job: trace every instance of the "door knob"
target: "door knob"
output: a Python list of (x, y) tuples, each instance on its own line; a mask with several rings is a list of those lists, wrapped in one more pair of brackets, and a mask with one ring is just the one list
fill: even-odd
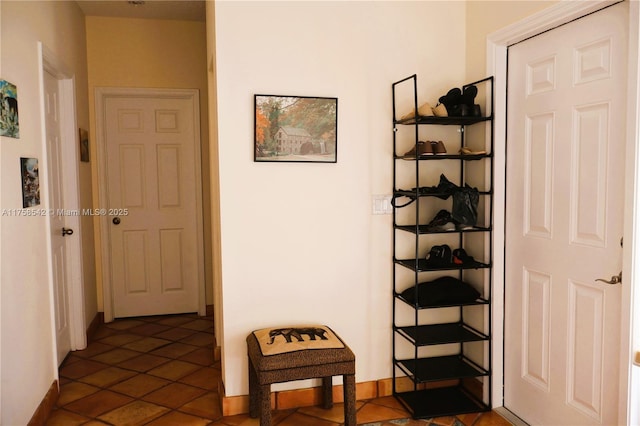
[(618, 284), (622, 282), (622, 271), (617, 275), (612, 276), (610, 280), (600, 279), (596, 279), (596, 281), (600, 281), (605, 283), (613, 285)]
[(63, 226), (62, 231), (62, 236), (65, 237), (67, 235), (72, 235), (74, 231), (72, 229), (64, 228)]
[(115, 225), (119, 225), (121, 223), (121, 219), (119, 217), (115, 217), (112, 219), (112, 223)]

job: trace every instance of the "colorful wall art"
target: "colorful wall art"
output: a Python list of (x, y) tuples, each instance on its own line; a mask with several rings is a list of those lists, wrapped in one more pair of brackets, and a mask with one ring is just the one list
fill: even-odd
[(19, 125), (18, 112), (17, 89), (15, 85), (4, 80), (0, 80), (0, 136), (6, 136), (15, 138), (19, 138)]
[(39, 180), (38, 159), (34, 158), (20, 158), (21, 173), (22, 181), (22, 186), (23, 208), (32, 207), (40, 205), (40, 189)]

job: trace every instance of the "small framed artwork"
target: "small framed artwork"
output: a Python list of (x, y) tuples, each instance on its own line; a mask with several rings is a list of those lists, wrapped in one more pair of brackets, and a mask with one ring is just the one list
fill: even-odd
[(306, 162), (337, 163), (337, 98), (301, 96), (255, 95), (254, 100), (255, 111), (254, 124), (254, 162)]
[(79, 129), (80, 152), (80, 158), (82, 162), (89, 162), (89, 144), (88, 131), (84, 129)]
[(19, 138), (19, 125), (18, 112), (17, 89), (15, 85), (5, 80), (0, 79), (0, 136), (6, 136), (14, 138)]
[(40, 205), (40, 189), (39, 180), (38, 159), (34, 158), (20, 158), (20, 162), (22, 183), (22, 190), (23, 208), (33, 207)]

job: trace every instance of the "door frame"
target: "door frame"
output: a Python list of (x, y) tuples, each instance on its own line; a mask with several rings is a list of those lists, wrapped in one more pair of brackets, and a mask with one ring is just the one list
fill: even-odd
[[(621, 318), (620, 375), (619, 397), (627, 403), (620, 404), (618, 418), (631, 425), (630, 420), (640, 418), (640, 408), (632, 406), (631, 402), (640, 387), (638, 374), (632, 377), (633, 359), (632, 340), (635, 331), (635, 344), (640, 346), (640, 286), (635, 283), (640, 264), (640, 232), (635, 231), (640, 228), (640, 218), (633, 214), (640, 205), (640, 163), (638, 145), (640, 138), (638, 127), (640, 123), (640, 79), (638, 54), (640, 50), (639, 36), (640, 6), (636, 1), (628, 1), (629, 12), (627, 129), (625, 176), (624, 231), (623, 266), (624, 282), (622, 292)], [(526, 39), (619, 2), (608, 0), (597, 0), (586, 2), (561, 2), (487, 36), (487, 74), (495, 77), (496, 91), (494, 116), (495, 120), (494, 159), (495, 169), (503, 172), (495, 174), (495, 188), (494, 229), (505, 230), (506, 156), (507, 64), (508, 47)], [(504, 402), (504, 344), (505, 232), (496, 232), (494, 237), (493, 258), (494, 262), (493, 279), (494, 283), (492, 313), (493, 382), (492, 403), (494, 407), (502, 407)]]
[[(40, 42), (38, 42), (38, 50), (40, 77), (41, 135), (43, 147), (43, 161), (40, 167), (41, 177), (44, 181), (42, 195), (45, 200), (45, 205), (49, 205), (48, 159), (49, 155), (46, 137), (44, 85), (45, 72), (52, 74), (59, 82), (60, 106), (60, 130), (63, 141), (68, 141), (61, 144), (64, 176), (62, 189), (65, 201), (65, 210), (80, 212), (78, 136), (75, 97), (75, 78), (55, 55)], [(82, 261), (83, 260), (81, 218), (79, 214), (66, 216), (65, 223), (74, 230), (74, 238), (70, 238), (66, 243), (66, 269), (68, 285), (68, 292), (70, 339), (71, 350), (85, 349), (87, 344)], [(54, 284), (51, 245), (52, 232), (50, 223), (47, 219), (46, 227), (47, 231), (46, 240), (48, 256), (48, 275), (51, 311), (51, 324), (53, 336), (56, 336)], [(53, 358), (55, 371), (58, 372), (58, 365), (63, 361), (57, 359), (57, 344), (54, 338)]]
[[(201, 154), (201, 140), (199, 90), (195, 89), (124, 88), (120, 87), (96, 87), (95, 92), (97, 165), (99, 202), (100, 207), (108, 207), (108, 185), (106, 145), (106, 103), (108, 99), (113, 98), (133, 97), (187, 99), (192, 103), (194, 114), (195, 157), (196, 187), (196, 216), (198, 281), (198, 315), (206, 315), (206, 303), (204, 269), (204, 247)], [(114, 318), (114, 293), (111, 281), (111, 243), (109, 229), (110, 221), (108, 216), (98, 216), (99, 226), (99, 236), (97, 245), (101, 252), (101, 260), (104, 321), (111, 322)]]

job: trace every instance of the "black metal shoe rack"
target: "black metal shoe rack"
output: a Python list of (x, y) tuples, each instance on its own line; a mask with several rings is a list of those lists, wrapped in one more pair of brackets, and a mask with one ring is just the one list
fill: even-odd
[[(417, 75), (413, 75), (392, 84), (393, 98), (393, 141), (394, 145), (393, 176), (394, 211), (393, 216), (393, 394), (417, 419), (491, 410), (491, 294), (493, 191), (493, 156), (494, 140), (493, 117), (493, 76), (461, 87), (475, 85), (480, 91), (482, 116), (447, 117), (423, 116), (401, 119), (395, 118), (410, 108), (405, 103), (412, 94), (414, 111), (418, 111)], [(454, 175), (446, 177), (459, 186), (476, 186), (466, 178), (479, 180), (478, 223), (470, 229), (436, 230), (426, 226), (435, 212), (448, 205), (434, 194), (420, 191), (420, 186), (434, 185), (443, 169)], [(481, 294), (475, 301), (420, 305), (418, 284), (443, 276), (451, 276), (470, 284)], [(419, 134), (430, 131), (422, 126), (452, 126), (438, 131), (453, 135), (445, 141), (447, 155), (408, 156), (399, 151), (399, 144), (405, 148), (408, 140), (415, 142), (415, 153), (418, 149)], [(433, 245), (446, 244), (463, 248), (479, 262), (473, 265), (430, 266), (425, 257)], [(487, 152), (480, 154), (461, 154), (458, 150), (468, 144)], [(402, 293), (413, 286), (415, 298), (408, 301)], [(402, 112), (398, 110), (399, 93), (405, 95)], [(401, 189), (399, 184), (415, 183), (415, 189)]]

